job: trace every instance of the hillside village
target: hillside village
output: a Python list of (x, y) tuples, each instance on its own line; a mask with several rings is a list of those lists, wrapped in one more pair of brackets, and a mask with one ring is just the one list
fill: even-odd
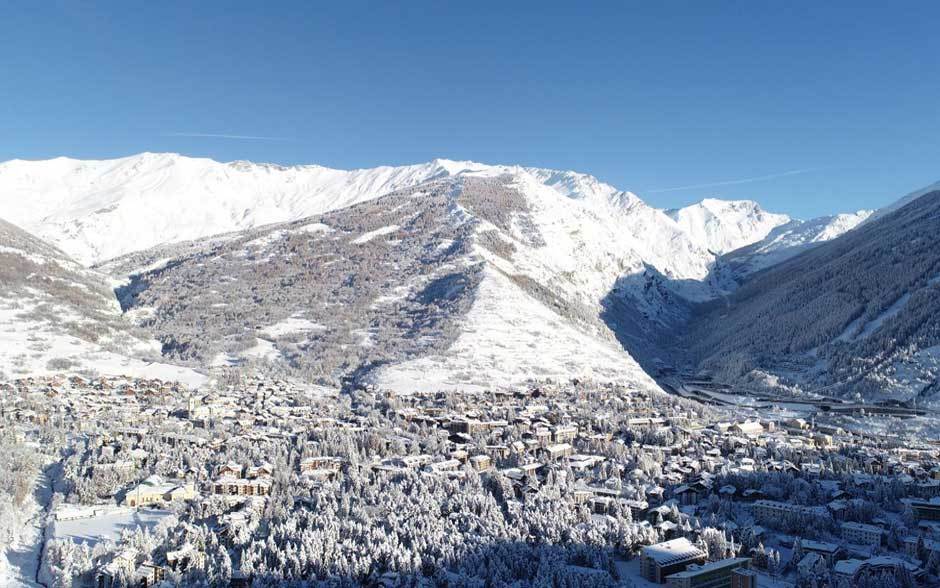
[(429, 581), (457, 586), (503, 585), (518, 581), (599, 586), (937, 586), (940, 561), (940, 446), (903, 437), (851, 431), (834, 424), (791, 417), (747, 419), (678, 397), (580, 381), (493, 392), (396, 396), (368, 388), (351, 393), (231, 370), (213, 386), (195, 392), (156, 380), (70, 376), (26, 378), (0, 384), (2, 442), (37, 448), (44, 460), (34, 468), (49, 478), (51, 494), (42, 517), (40, 582), (49, 587), (182, 586), (418, 586)]

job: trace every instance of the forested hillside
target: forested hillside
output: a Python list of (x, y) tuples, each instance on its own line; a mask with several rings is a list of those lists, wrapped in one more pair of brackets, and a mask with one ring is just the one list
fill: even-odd
[(833, 385), (843, 393), (891, 393), (902, 397), (931, 393), (936, 373), (932, 358), (940, 339), (940, 228), (940, 191), (931, 192), (837, 239), (756, 274), (729, 298), (711, 302), (693, 321), (685, 340), (697, 365), (724, 379), (760, 379), (765, 372), (817, 385)]

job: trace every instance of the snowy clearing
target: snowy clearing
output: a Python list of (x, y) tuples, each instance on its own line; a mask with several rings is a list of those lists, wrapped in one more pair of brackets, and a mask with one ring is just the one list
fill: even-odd
[(275, 338), (294, 333), (300, 333), (315, 330), (325, 329), (325, 326), (303, 318), (297, 317), (290, 317), (263, 328), (258, 331), (268, 337)]
[(401, 228), (397, 225), (389, 225), (363, 234), (350, 242), (353, 244), (363, 244), (368, 242), (377, 237), (393, 233)]

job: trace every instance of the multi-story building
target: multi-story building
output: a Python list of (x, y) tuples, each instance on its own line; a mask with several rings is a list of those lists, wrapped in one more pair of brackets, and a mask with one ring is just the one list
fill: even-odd
[(926, 520), (935, 521), (940, 520), (940, 502), (921, 500), (911, 500), (910, 505), (916, 517), (920, 520)]
[(829, 516), (828, 510), (822, 506), (806, 506), (769, 500), (758, 500), (752, 504), (752, 512), (756, 518), (766, 520), (780, 519), (780, 518), (792, 515), (807, 516)]
[(162, 506), (176, 501), (191, 500), (197, 497), (197, 493), (193, 484), (166, 483), (158, 475), (153, 475), (126, 492), (121, 505), (132, 507), (153, 506)]
[(691, 564), (683, 571), (672, 574), (667, 577), (668, 588), (730, 588), (732, 583), (732, 574), (736, 569), (749, 567), (751, 558), (729, 558), (701, 565)]
[(690, 565), (703, 563), (706, 558), (706, 554), (684, 537), (645, 547), (641, 550), (640, 565), (642, 576), (652, 582), (664, 583), (667, 576), (683, 571)]
[(842, 537), (846, 542), (859, 545), (868, 545), (875, 546), (880, 545), (883, 532), (881, 528), (877, 526), (854, 522), (846, 522), (841, 525)]
[(217, 495), (240, 496), (265, 496), (269, 494), (270, 490), (271, 480), (267, 478), (248, 479), (228, 477), (221, 477), (211, 483), (211, 489), (213, 494)]
[(757, 573), (749, 568), (740, 567), (733, 570), (731, 574), (731, 588), (758, 588), (757, 576), (758, 577)]
[(809, 553), (815, 553), (821, 556), (826, 562), (827, 567), (831, 568), (834, 563), (839, 557), (843, 550), (838, 544), (827, 542), (807, 540), (802, 540), (801, 545), (804, 552)]

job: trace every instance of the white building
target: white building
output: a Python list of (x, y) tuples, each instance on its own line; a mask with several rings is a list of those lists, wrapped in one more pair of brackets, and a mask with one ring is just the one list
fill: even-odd
[(769, 500), (757, 500), (752, 506), (752, 511), (755, 517), (760, 520), (779, 519), (789, 515), (812, 516), (828, 516), (828, 510), (822, 506), (806, 506)]

